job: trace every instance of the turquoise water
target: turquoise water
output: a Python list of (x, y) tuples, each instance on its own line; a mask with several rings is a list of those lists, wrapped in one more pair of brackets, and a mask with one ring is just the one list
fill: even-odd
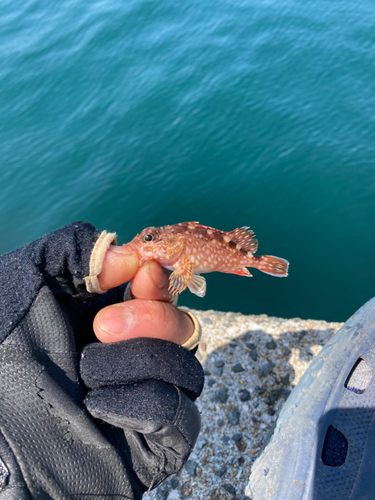
[(204, 300), (184, 291), (179, 303), (203, 309), (211, 308), (277, 316), (344, 320), (374, 294), (375, 276), (375, 11), (373, 1), (321, 0), (298, 2), (290, 0), (230, 0), (175, 2), (170, 0), (84, 1), (1, 0), (0, 27), (0, 204), (1, 254), (74, 220), (89, 220), (99, 228), (118, 232), (120, 242), (126, 242), (145, 227), (194, 220), (226, 231), (249, 224), (259, 238), (259, 254), (273, 254), (290, 260), (290, 276), (283, 280), (254, 271), (252, 279), (215, 273), (207, 276), (208, 290)]

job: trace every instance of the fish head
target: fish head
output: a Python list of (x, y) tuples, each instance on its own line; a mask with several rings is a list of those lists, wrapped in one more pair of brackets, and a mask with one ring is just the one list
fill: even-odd
[(184, 240), (181, 235), (177, 235), (167, 229), (171, 226), (153, 227), (153, 226), (145, 229), (139, 234), (133, 238), (131, 242), (126, 245), (136, 251), (139, 257), (140, 265), (141, 265), (150, 260), (156, 260), (162, 265), (171, 265), (180, 255), (184, 247)]

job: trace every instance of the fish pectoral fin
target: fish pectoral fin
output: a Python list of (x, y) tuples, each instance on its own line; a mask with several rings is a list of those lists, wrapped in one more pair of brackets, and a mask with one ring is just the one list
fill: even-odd
[(169, 286), (168, 290), (172, 295), (176, 295), (180, 293), (185, 290), (187, 286), (186, 277), (179, 271), (175, 271), (170, 275), (169, 280)]
[(194, 273), (188, 285), (189, 290), (193, 293), (200, 297), (204, 297), (206, 293), (206, 279), (203, 277), (199, 275), (195, 274)]
[(169, 278), (169, 291), (172, 295), (176, 295), (180, 293), (186, 289), (193, 275), (194, 266), (190, 260), (186, 257), (182, 257), (175, 265), (175, 270), (171, 274)]

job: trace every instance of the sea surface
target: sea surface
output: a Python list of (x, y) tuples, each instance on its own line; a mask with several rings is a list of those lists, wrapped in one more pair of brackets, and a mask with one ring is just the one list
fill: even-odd
[(92, 0), (0, 0), (0, 253), (7, 252), (76, 219), (90, 221), (100, 229), (116, 231), (122, 244), (146, 227), (192, 220), (227, 231), (243, 225), (251, 226), (259, 238), (259, 253), (276, 255), (290, 260), (290, 277), (278, 279), (254, 270), (252, 279), (219, 273), (207, 275), (207, 295), (203, 300), (186, 291), (181, 295), (180, 304), (201, 309), (231, 310), (251, 314), (344, 321), (375, 293), (375, 10), (373, 0), (187, 0)]

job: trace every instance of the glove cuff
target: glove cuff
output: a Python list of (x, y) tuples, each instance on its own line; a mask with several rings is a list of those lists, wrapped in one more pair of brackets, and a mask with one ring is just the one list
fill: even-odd
[(183, 312), (190, 317), (193, 322), (194, 326), (194, 331), (191, 337), (183, 344), (180, 346), (190, 351), (194, 349), (199, 343), (200, 342), (202, 333), (200, 324), (198, 320), (194, 314), (189, 311), (187, 311), (180, 309)]
[(100, 294), (105, 292), (100, 288), (99, 280), (98, 278), (101, 272), (105, 255), (110, 245), (116, 245), (116, 233), (109, 233), (106, 231), (102, 231), (93, 249), (90, 260), (89, 272), (89, 276), (84, 278), (86, 284), (86, 288), (89, 293), (96, 293)]

